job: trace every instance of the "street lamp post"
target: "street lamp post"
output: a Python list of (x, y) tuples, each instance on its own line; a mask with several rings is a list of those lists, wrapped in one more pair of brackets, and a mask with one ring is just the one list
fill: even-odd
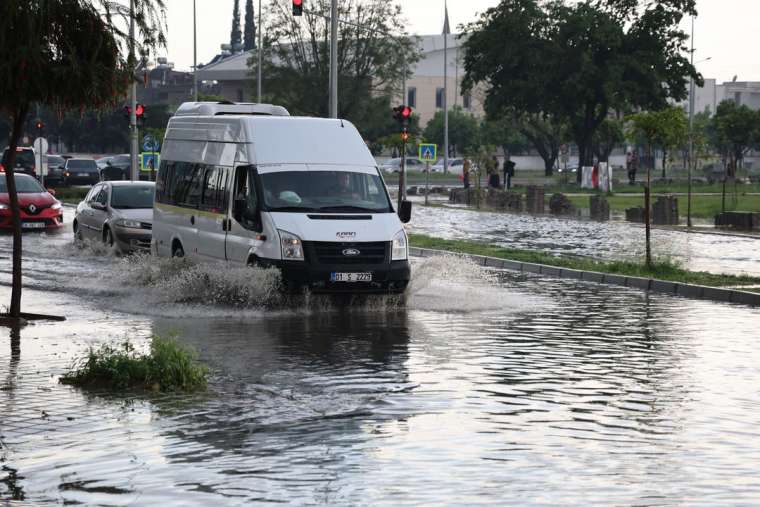
[[(694, 99), (695, 89), (695, 85), (693, 75), (690, 79), (689, 104), (689, 153), (688, 174), (687, 178), (688, 182), (687, 199), (687, 227), (692, 228), (691, 213), (692, 181), (692, 172), (694, 157), (693, 122), (695, 98)], [(693, 68), (694, 63), (694, 24), (695, 18), (692, 14), (690, 63)]]
[(257, 103), (262, 103), (262, 60), (263, 46), (262, 37), (263, 31), (261, 21), (262, 23), (262, 13), (261, 0), (258, 1), (258, 35), (257, 62)]
[(197, 70), (197, 33), (196, 0), (193, 0), (193, 91), (194, 101), (197, 102), (198, 100), (198, 93)]
[(137, 108), (137, 92), (135, 78), (136, 61), (135, 50), (135, 23), (134, 0), (130, 0), (130, 31), (129, 46), (130, 70), (131, 92), (130, 103), (131, 107), (130, 116), (130, 134), (131, 138), (130, 149), (130, 158), (131, 164), (130, 179), (134, 181), (139, 180), (138, 153), (138, 136), (136, 110)]

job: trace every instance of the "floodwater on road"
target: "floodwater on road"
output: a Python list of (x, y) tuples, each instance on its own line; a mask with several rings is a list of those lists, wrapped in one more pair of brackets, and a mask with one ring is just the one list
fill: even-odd
[[(448, 257), (415, 261), (413, 286), (406, 305), (382, 299), (337, 308), (315, 297), (294, 305), (269, 292), (270, 274), (246, 270), (235, 273), (142, 257), (116, 259), (94, 248), (76, 249), (67, 234), (24, 236), (26, 279), (24, 310), (68, 315), (67, 323), (39, 323), (0, 335), (0, 499), (22, 499), (30, 504), (77, 503), (88, 505), (236, 505), (267, 502), (336, 505), (757, 505), (760, 501), (757, 465), (760, 460), (760, 351), (756, 345), (759, 309), (643, 293), (637, 290), (483, 270)], [(145, 348), (151, 335), (170, 335), (195, 348), (213, 372), (207, 392), (189, 395), (88, 392), (59, 384), (58, 377), (91, 346), (129, 340)], [(10, 237), (0, 237), (0, 298), (8, 300)]]
[[(643, 259), (645, 250), (645, 230), (643, 226), (624, 222), (601, 222), (525, 214), (480, 212), (452, 207), (426, 207), (420, 203), (414, 203), (411, 231), (443, 238), (482, 241), (509, 248), (541, 250), (560, 255), (578, 255), (604, 259)], [(679, 261), (686, 269), (719, 273), (760, 275), (760, 237), (685, 232), (654, 228), (651, 242), (654, 256)]]

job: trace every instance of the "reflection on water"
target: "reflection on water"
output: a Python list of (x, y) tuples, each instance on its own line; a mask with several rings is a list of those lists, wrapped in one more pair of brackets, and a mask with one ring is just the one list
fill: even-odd
[[(571, 254), (607, 259), (642, 259), (644, 255), (644, 228), (639, 225), (622, 222), (602, 222), (573, 220), (548, 216), (536, 216), (525, 214), (478, 212), (449, 208), (415, 206), (412, 222), (412, 231), (449, 239), (466, 239), (484, 241), (506, 247), (524, 249), (537, 249), (559, 254)], [(718, 273), (743, 273), (760, 275), (760, 238), (753, 238), (711, 234), (693, 234), (655, 228), (652, 232), (652, 247), (655, 256), (678, 260), (690, 269)]]
[[(46, 269), (38, 259), (30, 263), (25, 303), (31, 312), (54, 306), (70, 315), (67, 324), (42, 323), (0, 336), (0, 499), (22, 498), (33, 504), (52, 503), (171, 505), (245, 504), (269, 502), (339, 505), (748, 505), (760, 504), (756, 465), (760, 459), (760, 353), (755, 345), (759, 310), (643, 293), (635, 290), (505, 273), (488, 273), (441, 258), (418, 266), (417, 273), (436, 280), (418, 280), (407, 306), (371, 304), (341, 308), (312, 301), (304, 308), (279, 307), (274, 311), (234, 305), (208, 306), (157, 298), (161, 284), (128, 284), (119, 276), (120, 261), (78, 252), (49, 261), (60, 269)], [(140, 347), (153, 334), (170, 335), (195, 348), (214, 373), (207, 392), (193, 395), (86, 393), (57, 383), (57, 376), (91, 345), (131, 338)], [(26, 243), (35, 260), (56, 247), (39, 237)]]

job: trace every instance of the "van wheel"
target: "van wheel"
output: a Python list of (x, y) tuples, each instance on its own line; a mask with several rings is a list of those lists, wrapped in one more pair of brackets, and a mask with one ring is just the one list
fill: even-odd
[(175, 242), (175, 243), (172, 248), (172, 257), (177, 258), (182, 258), (185, 256), (184, 251), (182, 246), (179, 242)]

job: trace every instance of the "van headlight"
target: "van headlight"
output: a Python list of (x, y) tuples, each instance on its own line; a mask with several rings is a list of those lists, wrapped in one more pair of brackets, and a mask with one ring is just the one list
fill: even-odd
[(393, 239), (392, 248), (392, 254), (391, 261), (401, 260), (405, 260), (408, 258), (407, 237), (405, 231), (402, 229), (396, 233)]
[(302, 261), (304, 260), (303, 245), (301, 239), (297, 236), (284, 230), (278, 230), (281, 242), (281, 251), (283, 260), (297, 260)]

